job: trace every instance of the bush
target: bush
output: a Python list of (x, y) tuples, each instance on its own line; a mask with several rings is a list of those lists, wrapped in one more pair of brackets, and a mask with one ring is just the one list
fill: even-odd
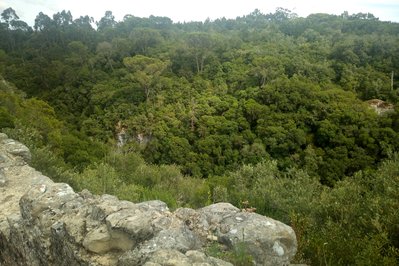
[(0, 129), (3, 128), (13, 128), (14, 126), (14, 119), (5, 108), (1, 107), (0, 108)]
[(75, 175), (72, 182), (75, 188), (79, 191), (85, 189), (89, 190), (95, 194), (110, 194), (117, 195), (118, 188), (122, 185), (122, 181), (119, 178), (117, 173), (113, 167), (105, 163), (96, 163), (87, 168), (81, 173)]
[(331, 188), (321, 185), (317, 179), (310, 176), (302, 170), (291, 169), (286, 172), (280, 172), (275, 161), (265, 161), (254, 166), (245, 165), (237, 171), (232, 173), (227, 177), (211, 178), (209, 182), (213, 195), (223, 190), (228, 192), (222, 197), (240, 207), (255, 207), (257, 212), (284, 222), (292, 226), (296, 233), (298, 241), (298, 251), (295, 262), (315, 265), (395, 265), (399, 257), (399, 199), (399, 155), (394, 154), (375, 171), (358, 172), (354, 175), (336, 183), (335, 187)]

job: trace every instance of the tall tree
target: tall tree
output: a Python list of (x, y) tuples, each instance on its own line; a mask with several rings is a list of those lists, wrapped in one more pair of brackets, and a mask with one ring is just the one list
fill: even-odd
[(111, 11), (106, 11), (104, 17), (101, 18), (99, 22), (96, 23), (98, 31), (105, 31), (105, 30), (114, 28), (116, 24), (115, 18)]
[(52, 19), (47, 15), (41, 12), (36, 16), (35, 20), (34, 29), (37, 31), (44, 31), (50, 29), (53, 24), (54, 23)]
[(188, 35), (187, 39), (187, 43), (188, 47), (192, 54), (194, 58), (197, 72), (198, 74), (203, 72), (205, 64), (205, 60), (212, 54), (212, 50), (214, 43), (212, 38), (210, 34), (209, 33), (195, 32), (197, 33), (192, 33)]
[(144, 90), (147, 102), (149, 99), (150, 95), (159, 83), (159, 79), (161, 75), (166, 68), (168, 63), (156, 58), (153, 58), (141, 55), (136, 55), (138, 56), (124, 58), (123, 62), (126, 67), (130, 70), (130, 74), (128, 76), (130, 79), (138, 83), (140, 87)]
[(19, 19), (19, 18), (15, 11), (15, 10), (10, 7), (10, 8), (5, 9), (1, 14), (1, 18), (7, 25), (8, 23), (9, 28), (11, 27), (11, 23), (14, 21), (20, 20)]
[(59, 26), (67, 26), (71, 24), (73, 20), (71, 12), (69, 11), (66, 12), (64, 9), (62, 12), (59, 12), (53, 15), (53, 19), (56, 25)]

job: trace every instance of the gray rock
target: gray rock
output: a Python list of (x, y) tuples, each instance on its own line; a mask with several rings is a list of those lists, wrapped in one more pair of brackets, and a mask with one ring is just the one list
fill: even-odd
[(100, 254), (105, 253), (113, 249), (113, 243), (111, 240), (111, 236), (107, 229), (106, 225), (102, 225), (94, 230), (90, 231), (86, 236), (83, 241), (83, 246), (88, 250), (92, 252), (98, 253)]
[(0, 168), (0, 187), (4, 187), (6, 185), (7, 181), (7, 179), (4, 173), (3, 169)]
[[(95, 200), (94, 201), (92, 205), (91, 218), (98, 221), (104, 221), (107, 216), (111, 214), (119, 211), (123, 209), (131, 209), (136, 208), (134, 203), (126, 201), (119, 201), (117, 197), (110, 195), (104, 194), (106, 195), (103, 195), (99, 198)], [(88, 192), (86, 192), (82, 194), (89, 197), (91, 196), (86, 193)]]
[(5, 133), (1, 133), (0, 131), (0, 141), (2, 141), (8, 139), (8, 137)]
[(161, 264), (153, 262), (147, 262), (143, 265), (148, 266), (163, 266)]
[(48, 212), (52, 212), (55, 214), (62, 206), (71, 201), (79, 197), (68, 184), (60, 183), (54, 183), (50, 185), (43, 184), (41, 185), (35, 185), (20, 199), (20, 205), (22, 217), (29, 220), (48, 214)]
[(240, 212), (240, 211), (241, 210), (229, 203), (217, 203), (205, 207), (198, 210), (199, 213), (205, 214), (209, 221), (220, 221), (224, 216), (229, 215)]
[(7, 152), (15, 156), (17, 156), (22, 157), (25, 162), (29, 162), (31, 159), (31, 154), (28, 148), (24, 145), (19, 142), (10, 139), (6, 139), (2, 142), (6, 145), (4, 145)]
[(172, 249), (160, 249), (152, 254), (150, 258), (144, 265), (148, 266), (155, 265), (167, 265), (184, 266), (188, 265), (193, 266), (233, 266), (232, 264), (215, 258), (206, 256), (205, 254), (199, 251), (194, 250), (188, 251), (184, 254), (176, 250)]
[(174, 249), (183, 252), (190, 250), (196, 249), (200, 249), (202, 245), (200, 241), (196, 235), (190, 230), (187, 227), (183, 226), (179, 228), (173, 228), (161, 231), (160, 233), (140, 247), (141, 249), (149, 251), (161, 249)]
[(217, 258), (209, 257), (209, 261), (211, 265), (216, 266), (232, 266), (234, 265), (230, 263)]
[(272, 219), (253, 213), (246, 213), (228, 203), (218, 203), (196, 210), (181, 207), (172, 213), (164, 202), (156, 200), (136, 204), (128, 201), (120, 201), (117, 197), (109, 195), (96, 196), (86, 190), (76, 194), (69, 185), (53, 182), (27, 165), (24, 160), (30, 159), (29, 150), (21, 144), (0, 133), (0, 265), (117, 265), (121, 266), (136, 265), (159, 265), (232, 266), (227, 262), (203, 254), (203, 248), (213, 241), (217, 241), (226, 248), (234, 249), (243, 245), (252, 257), (257, 265), (288, 265), (296, 251), (296, 240), (294, 232), (290, 227)]
[(148, 254), (146, 254), (140, 250), (138, 249), (134, 249), (136, 250), (132, 250), (124, 252), (121, 256), (119, 256), (117, 264), (119, 266), (141, 265), (143, 265), (148, 259)]
[(7, 160), (6, 156), (2, 154), (0, 154), (0, 164), (5, 163)]
[(196, 263), (203, 263), (207, 262), (208, 258), (205, 254), (199, 251), (195, 250), (190, 250), (185, 253), (186, 257), (188, 257), (189, 258), (191, 262)]
[(136, 205), (140, 210), (145, 211), (153, 210), (161, 212), (169, 211), (169, 209), (166, 203), (159, 200), (154, 200), (152, 201), (148, 201), (140, 203), (137, 203)]
[[(215, 229), (217, 225), (215, 225), (211, 228), (210, 224), (208, 222), (207, 215), (203, 214), (206, 212), (196, 211), (195, 210), (188, 208), (179, 208), (174, 212), (175, 216), (185, 223), (191, 231), (192, 230), (200, 237), (204, 240), (206, 240), (211, 233), (211, 231)], [(213, 219), (213, 220), (219, 220), (217, 219)], [(208, 220), (212, 220), (211, 218)]]
[(230, 263), (216, 258), (206, 256), (205, 254), (197, 250), (190, 250), (185, 253), (186, 257), (189, 258), (189, 259), (193, 266), (194, 265), (198, 266), (201, 265), (206, 266), (204, 265), (227, 266), (234, 266)]
[(155, 265), (151, 263), (156, 263), (160, 265), (177, 266), (191, 266), (192, 264), (188, 258), (182, 253), (176, 250), (170, 249), (162, 249), (158, 250), (152, 254), (150, 260), (145, 263), (144, 266), (153, 265)]
[(118, 248), (122, 250), (129, 250), (135, 247), (144, 241), (151, 238), (154, 234), (154, 229), (152, 225), (152, 221), (157, 214), (153, 212), (144, 212), (137, 209), (125, 209), (114, 213), (110, 214), (106, 219), (107, 228), (110, 233), (113, 240), (118, 243)]
[(296, 254), (297, 248), (296, 236), (292, 228), (276, 220), (253, 213), (240, 212), (227, 217), (222, 221), (222, 225), (226, 225), (229, 230), (228, 232), (219, 236), (220, 241), (231, 247), (239, 245), (243, 246), (253, 258), (257, 264), (264, 265), (287, 265)]

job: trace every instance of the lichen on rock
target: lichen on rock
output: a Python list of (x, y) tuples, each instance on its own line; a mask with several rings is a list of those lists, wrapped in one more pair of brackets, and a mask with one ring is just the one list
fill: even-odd
[(244, 212), (228, 203), (218, 203), (196, 210), (188, 208), (181, 208), (172, 212), (163, 201), (151, 201), (139, 203), (118, 200), (114, 195), (93, 195), (86, 190), (76, 194), (68, 184), (55, 183), (32, 168), (27, 163), (31, 158), (29, 150), (21, 143), (8, 139), (6, 135), (0, 134), (0, 265), (148, 265), (231, 265), (233, 264), (206, 255), (205, 248), (211, 242), (216, 241), (227, 248), (233, 249), (238, 245), (244, 244), (252, 258), (255, 265), (289, 265), (295, 254), (297, 247), (296, 238), (292, 228), (280, 222), (258, 214)]

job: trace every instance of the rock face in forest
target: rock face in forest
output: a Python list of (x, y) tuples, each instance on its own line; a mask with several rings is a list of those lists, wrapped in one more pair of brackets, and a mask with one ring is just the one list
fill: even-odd
[(395, 111), (394, 110), (394, 105), (378, 99), (372, 99), (365, 102), (379, 115)]
[(222, 260), (205, 255), (205, 249), (214, 242), (226, 249), (233, 249), (238, 246), (244, 247), (256, 265), (288, 265), (296, 253), (297, 245), (295, 234), (291, 227), (270, 218), (254, 213), (244, 212), (228, 203), (218, 203), (197, 210), (186, 208), (180, 208), (171, 213), (166, 204), (160, 201), (151, 201), (139, 203), (118, 200), (116, 197), (108, 195), (96, 196), (85, 190), (76, 194), (68, 184), (56, 183), (29, 166), (30, 152), (25, 146), (18, 142), (7, 138), (5, 134), (0, 133), (0, 265), (160, 265), (233, 265)]

